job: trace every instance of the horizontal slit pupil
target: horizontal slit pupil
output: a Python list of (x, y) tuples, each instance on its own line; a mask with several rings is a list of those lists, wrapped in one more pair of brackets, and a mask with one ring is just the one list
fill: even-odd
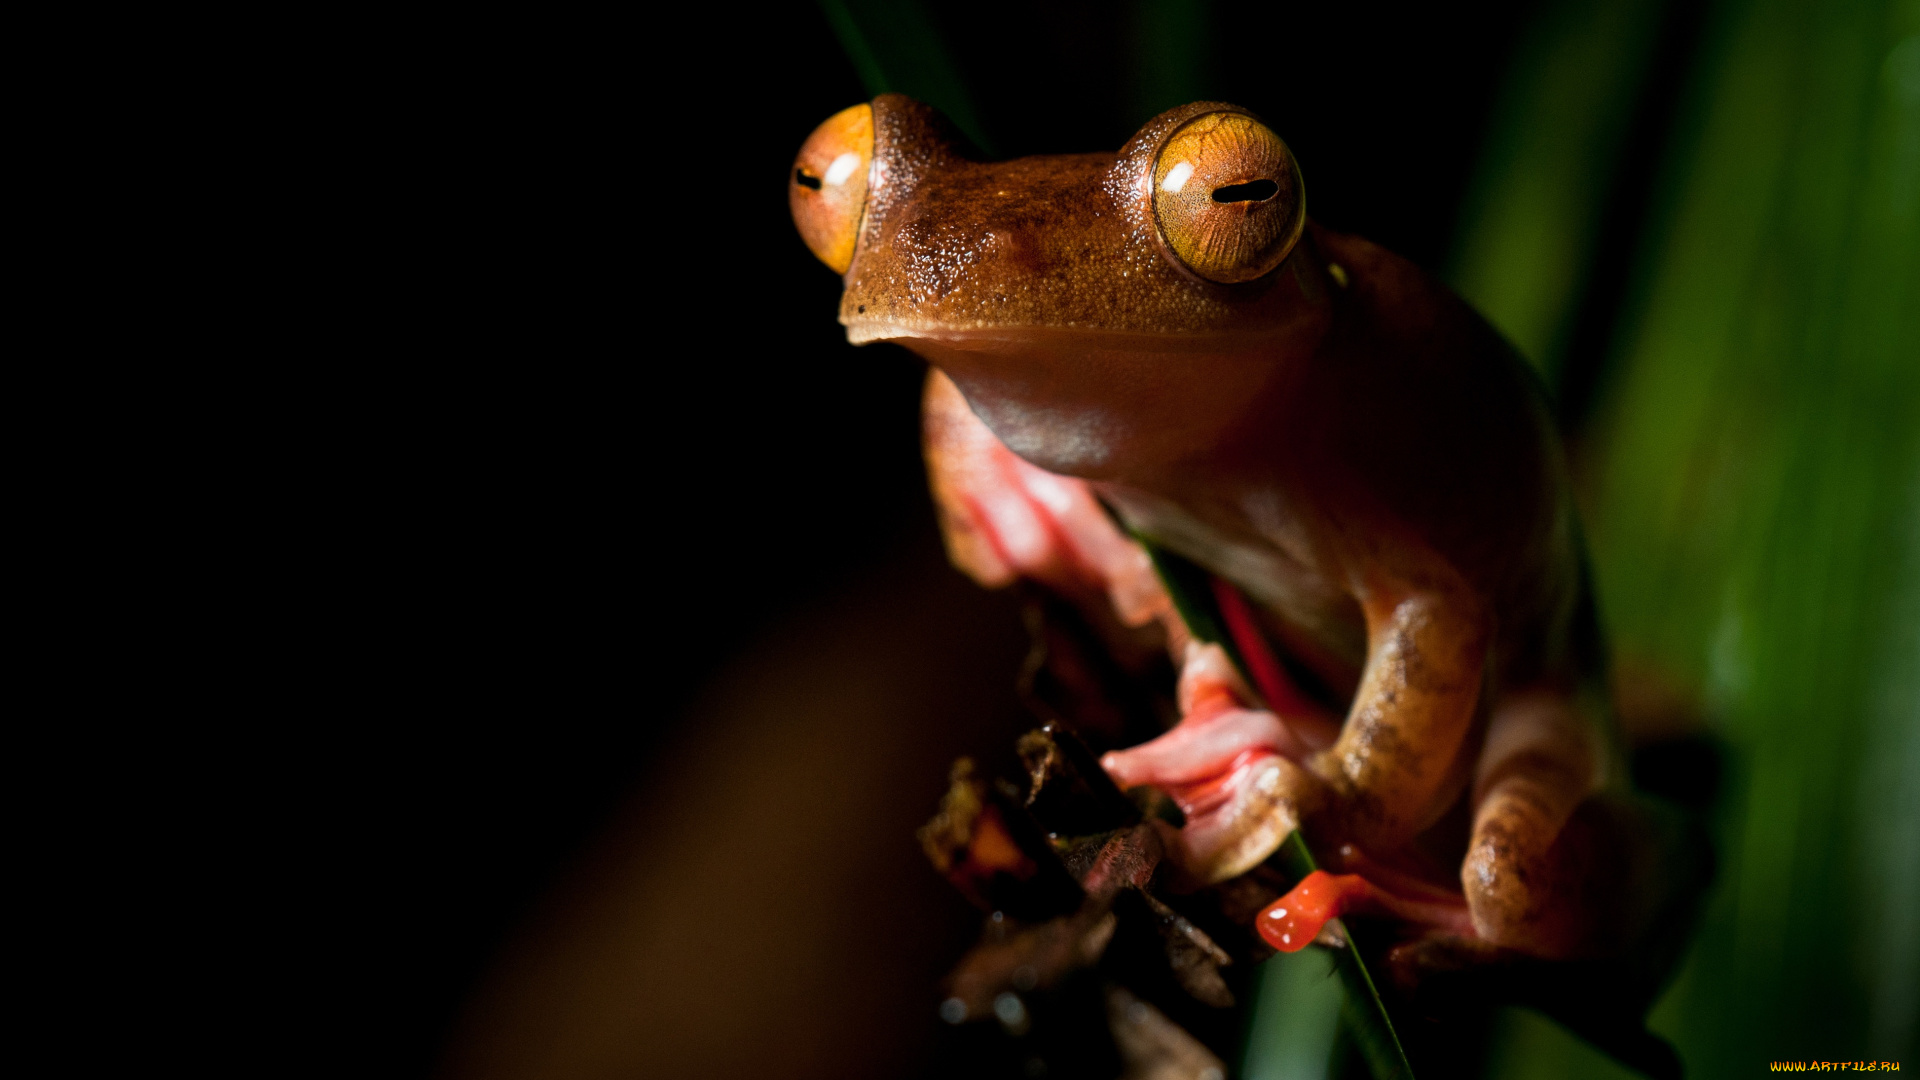
[(811, 175), (803, 168), (796, 168), (795, 173), (795, 181), (799, 184), (816, 191), (822, 189), (822, 182), (820, 178)]
[(1212, 194), (1212, 200), (1218, 203), (1247, 202), (1263, 202), (1276, 196), (1278, 192), (1278, 184), (1271, 180), (1261, 179), (1245, 183), (1225, 186), (1215, 189)]

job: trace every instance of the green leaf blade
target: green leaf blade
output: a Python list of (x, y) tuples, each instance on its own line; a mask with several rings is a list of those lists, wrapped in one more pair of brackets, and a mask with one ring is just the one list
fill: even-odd
[[(1375, 1080), (1412, 1080), (1414, 1073), (1378, 987), (1361, 955), (1361, 942), (1348, 927), (1348, 943), (1337, 965), (1348, 999), (1340, 1014)], [(1244, 677), (1248, 674), (1246, 663), (1225, 627), (1213, 594), (1211, 574), (1193, 563), (1162, 548), (1137, 533), (1134, 538), (1144, 546), (1187, 629), (1198, 642), (1221, 645)], [(1269, 860), (1295, 885), (1319, 867), (1300, 829), (1293, 830)]]

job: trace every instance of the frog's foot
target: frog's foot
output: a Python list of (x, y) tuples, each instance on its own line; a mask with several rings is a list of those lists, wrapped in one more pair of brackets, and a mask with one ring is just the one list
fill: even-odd
[(1278, 951), (1295, 952), (1322, 936), (1327, 923), (1348, 913), (1391, 917), (1406, 923), (1467, 938), (1475, 936), (1472, 921), (1464, 898), (1418, 898), (1391, 893), (1357, 874), (1336, 875), (1316, 869), (1279, 900), (1262, 911), (1255, 926), (1264, 940)]
[(1079, 602), (1104, 599), (1124, 626), (1141, 627), (1157, 618), (1173, 622), (1172, 606), (1143, 548), (1120, 532), (1084, 481), (1041, 470), (1011, 453), (973, 413), (952, 381), (937, 370), (929, 374), (923, 404), (925, 449), (934, 497), (951, 562), (985, 587), (1002, 587), (1022, 578), (1034, 580)]
[(1203, 883), (1216, 882), (1248, 871), (1273, 852), (1298, 823), (1300, 793), (1308, 790), (1312, 779), (1294, 762), (1309, 752), (1308, 745), (1274, 712), (1244, 707), (1248, 695), (1219, 645), (1190, 645), (1179, 688), (1183, 719), (1177, 727), (1149, 743), (1103, 756), (1102, 764), (1121, 789), (1150, 785), (1163, 789), (1182, 810), (1187, 822), (1169, 849), (1175, 863), (1191, 878)]

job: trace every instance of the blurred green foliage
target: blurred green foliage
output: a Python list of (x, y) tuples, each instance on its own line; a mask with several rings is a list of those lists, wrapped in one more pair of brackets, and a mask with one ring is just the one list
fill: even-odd
[(894, 91), (937, 106), (971, 141), (990, 154), (993, 150), (955, 66), (925, 9), (915, 0), (820, 0), (820, 6), (871, 97)]
[[(1722, 873), (1690, 960), (1652, 1018), (1701, 1077), (1745, 1075), (1776, 1059), (1914, 1059), (1920, 992), (1920, 218), (1920, 3), (1727, 0), (1709, 8), (1658, 168), (1651, 212), (1636, 237), (1627, 300), (1604, 342), (1606, 379), (1581, 454), (1602, 604), (1618, 651), (1701, 691), (1712, 727), (1731, 749), (1732, 781), (1717, 818)], [(1594, 177), (1605, 177), (1650, 48), (1646, 4), (1562, 0), (1546, 6), (1521, 56), (1491, 137), (1452, 275), (1457, 285), (1555, 377), (1602, 208)], [(1495, 1065), (1501, 1075), (1603, 1075), (1614, 1068), (1522, 1021)]]
[(1289, 954), (1280, 952), (1267, 961), (1254, 1003), (1242, 1080), (1321, 1080), (1326, 1076), (1335, 1045), (1344, 993), (1334, 970), (1334, 959), (1326, 952), (1315, 948)]
[(1566, 0), (1546, 5), (1524, 31), (1483, 148), (1478, 180), (1462, 209), (1451, 281), (1539, 367), (1549, 384), (1555, 381), (1600, 239), (1605, 206), (1662, 25), (1666, 6), (1659, 0)]

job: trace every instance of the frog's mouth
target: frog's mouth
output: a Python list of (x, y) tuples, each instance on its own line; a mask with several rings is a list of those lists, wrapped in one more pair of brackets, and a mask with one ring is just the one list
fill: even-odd
[(1156, 350), (1207, 350), (1238, 339), (1265, 337), (1284, 332), (1299, 314), (1300, 283), (1285, 268), (1263, 281), (1230, 287), (1195, 284), (1166, 266), (1153, 251), (1101, 258), (1094, 244), (1079, 259), (1041, 259), (990, 231), (961, 248), (960, 267), (928, 270), (918, 253), (903, 262), (893, 250), (861, 250), (847, 275), (839, 315), (852, 344), (909, 339), (998, 342), (1035, 339), (1143, 342)]
[(920, 352), (922, 346), (940, 351), (991, 354), (1101, 355), (1142, 353), (1176, 355), (1239, 353), (1257, 349), (1274, 338), (1271, 330), (1149, 330), (1115, 329), (1071, 323), (1008, 325), (981, 320), (964, 325), (932, 320), (843, 320), (850, 344), (859, 345), (890, 341)]

